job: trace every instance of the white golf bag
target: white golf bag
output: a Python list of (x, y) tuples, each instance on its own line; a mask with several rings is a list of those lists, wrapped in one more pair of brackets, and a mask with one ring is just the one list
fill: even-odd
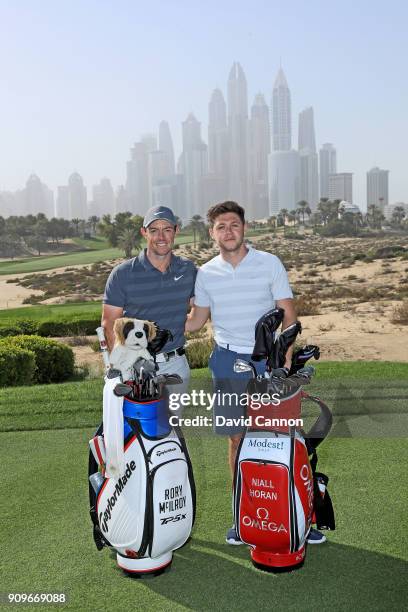
[(94, 529), (94, 540), (98, 549), (108, 546), (117, 550), (117, 563), (125, 572), (135, 576), (151, 573), (158, 574), (165, 570), (171, 563), (174, 550), (182, 546), (189, 539), (195, 516), (195, 487), (192, 468), (186, 445), (180, 430), (168, 424), (167, 398), (145, 402), (137, 402), (125, 398), (123, 404), (124, 426), (124, 473), (117, 479), (104, 477), (104, 453), (103, 424), (90, 442), (89, 477), (90, 512)]

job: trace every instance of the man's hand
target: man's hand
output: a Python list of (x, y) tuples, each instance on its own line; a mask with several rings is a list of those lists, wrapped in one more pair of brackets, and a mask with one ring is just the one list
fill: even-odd
[[(276, 307), (282, 308), (284, 311), (284, 317), (282, 323), (282, 330), (284, 330), (292, 324), (297, 321), (297, 317), (293, 298), (286, 298), (288, 299), (276, 300)], [(292, 357), (294, 348), (294, 345), (291, 345), (287, 351), (286, 356), (284, 367), (290, 370), (292, 361)]]
[(123, 310), (121, 307), (117, 307), (106, 304), (103, 304), (102, 316), (101, 325), (104, 329), (108, 348), (108, 351), (111, 352), (113, 348), (114, 342), (114, 338), (113, 327), (115, 320), (123, 316)]
[(202, 307), (193, 305), (190, 313), (188, 314), (185, 326), (185, 332), (194, 332), (200, 330), (206, 323), (210, 316), (210, 307)]

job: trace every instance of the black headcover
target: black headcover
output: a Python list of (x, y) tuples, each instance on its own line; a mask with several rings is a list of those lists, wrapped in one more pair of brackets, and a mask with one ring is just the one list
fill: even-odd
[(256, 324), (255, 329), (255, 343), (251, 359), (254, 361), (260, 361), (269, 358), (274, 349), (275, 343), (275, 332), (282, 323), (284, 315), (284, 310), (280, 308), (274, 308), (263, 315)]
[(156, 335), (154, 339), (148, 343), (148, 347), (147, 347), (149, 351), (152, 355), (156, 355), (160, 353), (167, 342), (173, 340), (173, 336), (170, 330), (162, 329), (156, 325)]
[(289, 347), (295, 342), (297, 335), (301, 333), (302, 329), (300, 321), (297, 321), (292, 324), (283, 331), (275, 342), (275, 347), (267, 362), (267, 366), (269, 369), (282, 368), (285, 363), (286, 353)]
[(297, 350), (294, 354), (292, 358), (292, 363), (289, 375), (290, 376), (295, 373), (300, 369), (303, 368), (306, 362), (313, 357), (314, 359), (318, 360), (320, 357), (320, 351), (318, 346), (314, 345), (305, 345), (305, 346)]

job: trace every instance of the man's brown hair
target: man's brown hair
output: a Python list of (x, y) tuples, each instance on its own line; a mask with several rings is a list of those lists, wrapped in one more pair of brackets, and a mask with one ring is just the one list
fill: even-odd
[(207, 219), (210, 225), (213, 226), (217, 217), (222, 214), (232, 212), (237, 214), (243, 223), (245, 223), (245, 210), (237, 203), (233, 201), (226, 201), (214, 205), (208, 210), (207, 215)]

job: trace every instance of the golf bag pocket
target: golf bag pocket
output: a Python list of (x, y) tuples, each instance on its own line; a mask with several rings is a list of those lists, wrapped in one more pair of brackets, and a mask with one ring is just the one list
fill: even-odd
[(163, 552), (176, 549), (183, 545), (190, 535), (193, 522), (193, 496), (188, 463), (182, 455), (169, 459), (153, 468), (150, 475), (151, 481), (151, 540), (149, 548), (149, 556), (154, 558), (160, 556)]
[(245, 460), (240, 463), (239, 472), (239, 486), (237, 498), (238, 506), (237, 510), (239, 530), (239, 535), (242, 541), (254, 546), (261, 546), (267, 549), (272, 549), (276, 552), (286, 552), (290, 545), (290, 524), (289, 501), (288, 496), (282, 499), (282, 492), (289, 490), (289, 474), (287, 466), (256, 461)]
[(99, 525), (103, 535), (110, 544), (121, 552), (127, 549), (138, 551), (141, 547), (144, 539), (145, 525), (147, 476), (144, 455), (137, 439), (134, 435), (125, 446), (125, 470), (122, 476), (116, 480), (112, 478), (106, 479), (98, 495), (96, 508)]

